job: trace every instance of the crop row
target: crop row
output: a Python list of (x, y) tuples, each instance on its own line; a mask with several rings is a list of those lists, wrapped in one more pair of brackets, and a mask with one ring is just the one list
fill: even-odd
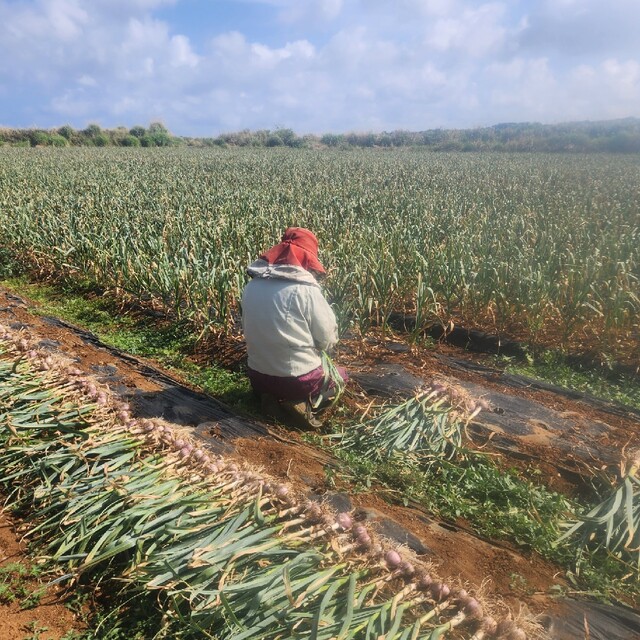
[(321, 258), (330, 271), (326, 286), (343, 330), (351, 326), (365, 334), (374, 325), (385, 327), (393, 311), (415, 315), (417, 333), (433, 322), (463, 322), (494, 331), (576, 350), (596, 350), (610, 357), (624, 357), (638, 348), (640, 301), (640, 166), (636, 157), (457, 154), (429, 154), (414, 152), (318, 152), (297, 150), (194, 150), (0, 149), (0, 249), (44, 272), (93, 280), (104, 287), (159, 306), (203, 331), (228, 331), (236, 327), (239, 295), (245, 281), (245, 266), (278, 239), (288, 225), (309, 226), (320, 238)]

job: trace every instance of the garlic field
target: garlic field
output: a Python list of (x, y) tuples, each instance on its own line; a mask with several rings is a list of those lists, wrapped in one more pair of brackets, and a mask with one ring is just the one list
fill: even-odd
[[(532, 389), (531, 378), (510, 392), (496, 370), (469, 359), (463, 373), (445, 347), (421, 340), (430, 327), (464, 326), (521, 342), (525, 348), (549, 348), (637, 371), (640, 360), (640, 156), (438, 153), (421, 150), (0, 148), (0, 279), (19, 272), (27, 276), (2, 282), (0, 313), (0, 499), (21, 521), (26, 540), (61, 585), (121, 585), (125, 599), (153, 598), (163, 628), (153, 637), (261, 639), (280, 638), (427, 640), (574, 640), (576, 625), (591, 640), (629, 640), (640, 624), (635, 608), (640, 586), (640, 498), (638, 409), (574, 393)], [(179, 335), (184, 352), (161, 363), (163, 377), (186, 375), (178, 361), (204, 374), (217, 367), (214, 355), (234, 351), (237, 377), (243, 376), (238, 303), (249, 264), (290, 226), (306, 226), (317, 234), (328, 276), (323, 285), (336, 313), (343, 339), (337, 358), (353, 374), (348, 392), (329, 416), (326, 431), (305, 437), (252, 413), (251, 399), (228, 419), (236, 425), (227, 432), (219, 426), (228, 418), (193, 418), (182, 400), (151, 378), (152, 366), (130, 364), (145, 351), (107, 344), (81, 326), (82, 313), (63, 325), (50, 308), (38, 310), (29, 293), (48, 281), (81, 285), (55, 288), (61, 295), (88, 291), (84, 317), (107, 316), (133, 347), (153, 338), (154, 324)], [(410, 391), (378, 395), (360, 381), (404, 376)], [(590, 620), (607, 620), (602, 628), (586, 628), (595, 595), (616, 604)], [(392, 537), (381, 524), (398, 517), (403, 535)], [(336, 508), (326, 497), (334, 491), (346, 495), (348, 507)], [(419, 552), (406, 541), (412, 530), (425, 549)], [(243, 455), (248, 439), (263, 455)], [(261, 430), (243, 431), (236, 424), (245, 420)], [(150, 325), (148, 332), (133, 335), (134, 324)], [(295, 459), (305, 474), (289, 475)], [(306, 459), (302, 447), (322, 452)], [(269, 449), (268, 439), (290, 449)], [(362, 490), (371, 500), (350, 500)], [(171, 343), (158, 339), (158, 354)]]
[(392, 312), (411, 314), (417, 332), (431, 324), (461, 323), (534, 343), (599, 355), (601, 359), (632, 360), (639, 350), (640, 284), (640, 162), (637, 156), (574, 155), (441, 154), (416, 151), (338, 151), (222, 149), (117, 150), (84, 148), (53, 151), (45, 149), (0, 149), (0, 248), (39, 272), (93, 280), (103, 287), (159, 307), (206, 333), (233, 330), (237, 317), (239, 293), (245, 281), (245, 265), (278, 240), (285, 226), (308, 226), (319, 236), (321, 256), (330, 273), (326, 286), (344, 331), (349, 327), (365, 335), (373, 325), (384, 326)]

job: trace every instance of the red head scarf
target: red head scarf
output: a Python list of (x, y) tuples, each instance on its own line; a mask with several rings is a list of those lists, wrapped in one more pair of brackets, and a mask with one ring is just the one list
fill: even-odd
[(327, 273), (318, 258), (318, 241), (315, 235), (309, 229), (293, 227), (287, 229), (284, 234), (281, 242), (270, 249), (259, 258), (266, 260), (270, 264), (283, 264), (299, 266), (307, 270), (322, 274)]

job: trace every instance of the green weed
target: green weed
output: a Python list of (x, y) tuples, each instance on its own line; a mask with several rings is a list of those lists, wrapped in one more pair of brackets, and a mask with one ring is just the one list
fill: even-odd
[[(541, 473), (534, 468), (521, 472), (515, 469), (501, 469), (486, 455), (470, 453), (462, 463), (438, 460), (425, 465), (404, 456), (397, 456), (381, 462), (366, 459), (359, 451), (331, 446), (326, 439), (323, 446), (329, 448), (343, 462), (339, 468), (331, 470), (329, 480), (332, 486), (341, 487), (347, 485), (350, 491), (375, 491), (389, 502), (417, 506), (445, 520), (470, 529), (483, 538), (511, 541), (522, 549), (533, 551), (563, 567), (574, 591), (586, 592), (606, 600), (618, 597), (633, 600), (640, 597), (640, 585), (633, 567), (603, 551), (593, 552), (578, 552), (570, 541), (557, 545), (561, 525), (571, 513), (584, 510), (577, 503), (531, 480)], [(323, 444), (319, 436), (311, 436), (315, 444)]]
[(24, 636), (23, 640), (40, 640), (42, 634), (48, 631), (48, 627), (44, 627), (40, 625), (39, 621), (33, 621), (26, 625), (26, 629), (29, 633), (29, 635)]
[(592, 395), (602, 399), (623, 404), (640, 410), (640, 379), (596, 369), (590, 369), (584, 366), (577, 366), (570, 363), (566, 356), (559, 352), (545, 351), (540, 356), (528, 358), (527, 362), (517, 361), (515, 359), (503, 356), (496, 358), (497, 365), (504, 366), (506, 372), (523, 375), (541, 380), (569, 389)]
[(16, 261), (13, 252), (9, 249), (3, 246), (0, 246), (0, 278), (8, 278), (15, 277), (20, 271), (20, 267)]
[(42, 574), (40, 567), (19, 562), (12, 562), (0, 567), (0, 603), (9, 604), (15, 602), (20, 602), (21, 608), (26, 609), (34, 607), (38, 605), (44, 593), (44, 588), (40, 586), (38, 581)]

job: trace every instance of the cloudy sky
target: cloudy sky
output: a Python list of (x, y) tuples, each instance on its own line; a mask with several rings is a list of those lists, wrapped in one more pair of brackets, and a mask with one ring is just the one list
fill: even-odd
[(593, 120), (640, 115), (640, 0), (216, 0), (0, 0), (0, 126), (48, 128), (68, 124), (80, 129), (93, 121), (105, 127), (163, 122), (174, 134), (206, 136), (243, 129), (290, 127), (300, 134), (311, 133), (484, 126), (501, 122)]

